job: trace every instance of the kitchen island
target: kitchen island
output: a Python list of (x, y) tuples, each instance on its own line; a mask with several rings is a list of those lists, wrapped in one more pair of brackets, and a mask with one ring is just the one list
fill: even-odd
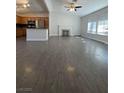
[(48, 29), (43, 28), (45, 29), (41, 28), (27, 28), (26, 31), (26, 41), (47, 41), (48, 39)]

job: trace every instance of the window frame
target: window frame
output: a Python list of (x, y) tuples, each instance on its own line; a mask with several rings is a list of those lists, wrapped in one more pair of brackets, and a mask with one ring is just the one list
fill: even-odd
[[(87, 33), (96, 34), (97, 33), (97, 22), (96, 21), (89, 21), (87, 25)], [(90, 30), (89, 30), (89, 23), (91, 23), (92, 26), (90, 27)], [(94, 30), (94, 26), (95, 26), (95, 30)], [(94, 23), (96, 23), (94, 24)], [(94, 31), (93, 31), (94, 30)]]
[[(88, 21), (87, 24), (87, 33), (92, 34), (100, 35), (104, 36), (108, 36), (108, 30), (107, 33), (100, 33), (98, 32), (99, 22), (102, 21), (107, 21), (107, 31), (108, 29), (108, 19), (101, 19), (103, 20), (92, 21)], [(94, 32), (90, 30), (89, 29), (89, 25), (88, 24), (90, 23), (96, 23), (95, 30)]]
[[(104, 20), (98, 20), (97, 30), (97, 34), (100, 35), (108, 36), (108, 23), (108, 19), (104, 19)], [(107, 31), (105, 32), (101, 32), (100, 34), (99, 29), (99, 23), (100, 21), (103, 22), (104, 25), (106, 25), (107, 25)], [(107, 22), (106, 24), (105, 24), (105, 20)], [(103, 26), (103, 27), (104, 27), (105, 26)]]

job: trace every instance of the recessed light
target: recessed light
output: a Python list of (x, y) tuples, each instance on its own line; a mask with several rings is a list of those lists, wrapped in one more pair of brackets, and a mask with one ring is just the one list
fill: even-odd
[(30, 7), (30, 4), (27, 4), (27, 7)]
[(28, 6), (25, 4), (22, 6), (25, 8)]

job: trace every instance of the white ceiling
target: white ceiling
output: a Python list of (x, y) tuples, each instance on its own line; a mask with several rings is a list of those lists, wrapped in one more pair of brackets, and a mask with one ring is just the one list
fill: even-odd
[[(46, 12), (45, 13), (49, 11), (49, 12), (53, 12), (68, 13), (73, 14), (81, 16), (84, 16), (88, 14), (98, 10), (107, 6), (108, 6), (108, 2), (107, 1), (109, 0), (77, 0), (77, 5), (81, 5), (82, 7), (82, 8), (77, 10), (77, 12), (71, 12), (67, 11), (67, 10), (64, 6), (68, 4), (68, 2), (70, 2), (73, 0), (29, 0), (30, 6), (30, 8), (22, 9), (18, 9), (16, 10), (17, 14), (31, 14), (42, 13)], [(23, 3), (27, 2), (27, 0), (16, 0), (16, 3)]]
[[(98, 10), (107, 6), (108, 6), (108, 2), (107, 1), (109, 0), (77, 0), (77, 5), (81, 5), (82, 7), (82, 8), (77, 10), (77, 12), (70, 12), (73, 14), (80, 15), (78, 16), (83, 16)], [(70, 11), (67, 11), (67, 8), (66, 10), (64, 6), (68, 4), (68, 2), (72, 2), (72, 0), (45, 0), (47, 4), (48, 3), (50, 7), (50, 9), (48, 6), (49, 10), (49, 11), (58, 12), (62, 12), (67, 13)]]
[(32, 14), (30, 15), (34, 14), (37, 14), (44, 13), (48, 12), (48, 10), (44, 2), (44, 0), (16, 0), (16, 4), (20, 4), (29, 2), (30, 6), (29, 8), (22, 8), (16, 9), (17, 16), (18, 15), (27, 15)]

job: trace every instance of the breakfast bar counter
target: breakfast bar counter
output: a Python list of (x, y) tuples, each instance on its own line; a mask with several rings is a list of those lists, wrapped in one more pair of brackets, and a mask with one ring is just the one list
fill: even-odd
[(45, 29), (41, 28), (27, 28), (26, 33), (26, 41), (47, 41), (48, 39), (48, 29), (43, 28)]

